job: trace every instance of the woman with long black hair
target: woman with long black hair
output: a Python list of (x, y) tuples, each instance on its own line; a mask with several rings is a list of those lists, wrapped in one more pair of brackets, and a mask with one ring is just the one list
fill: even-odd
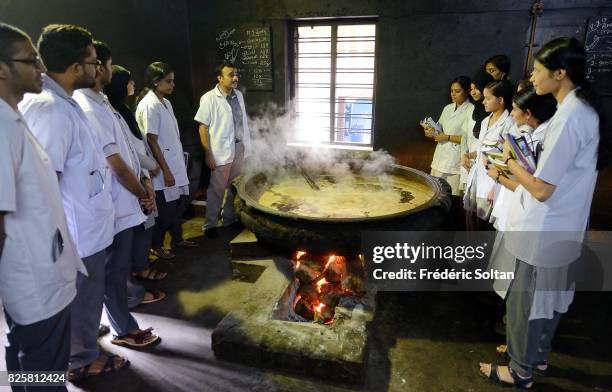
[(459, 196), (460, 162), (460, 147), (461, 141), (466, 132), (465, 127), (474, 107), (469, 99), (470, 81), (469, 77), (463, 76), (459, 76), (451, 81), (450, 86), (450, 97), (452, 102), (444, 107), (438, 122), (442, 127), (441, 132), (435, 133), (433, 129), (424, 126), (424, 130), (426, 137), (433, 139), (437, 143), (431, 165), (431, 175), (445, 179), (451, 187), (453, 195)]
[(184, 200), (183, 196), (189, 196), (189, 186), (178, 124), (171, 103), (166, 97), (172, 94), (174, 87), (174, 72), (168, 64), (161, 62), (154, 62), (148, 66), (145, 75), (145, 88), (140, 94), (136, 112), (136, 119), (141, 130), (146, 137), (154, 157), (161, 169), (161, 174), (153, 178), (153, 184), (156, 195), (156, 202), (159, 214), (153, 231), (152, 252), (155, 256), (165, 259), (174, 258), (174, 254), (163, 248), (164, 235), (168, 230), (172, 238), (172, 247), (193, 247), (198, 245), (191, 241), (184, 240), (182, 236), (181, 217), (182, 204)]
[(488, 223), (493, 205), (496, 187), (496, 183), (487, 176), (487, 171), (485, 167), (485, 153), (501, 147), (499, 140), (500, 135), (505, 135), (514, 125), (514, 121), (510, 115), (512, 95), (513, 91), (512, 85), (506, 80), (489, 82), (483, 90), (483, 102), (485, 110), (489, 115), (481, 122), (476, 159), (469, 173), (465, 194), (463, 199), (466, 212), (474, 214), (474, 218), (467, 219), (468, 222), (477, 222), (476, 227), (468, 226), (467, 230), (491, 230), (492, 226)]
[(608, 164), (608, 147), (609, 123), (585, 76), (586, 54), (582, 45), (574, 38), (557, 38), (545, 44), (536, 56), (531, 80), (538, 96), (551, 93), (557, 102), (557, 110), (548, 125), (536, 171), (531, 175), (512, 159), (507, 144), (504, 149), (504, 159), (516, 180), (525, 191), (524, 198), (514, 205), (515, 210), (506, 224), (516, 232), (505, 232), (504, 247), (515, 257), (516, 265), (514, 276), (506, 297), (507, 321), (506, 326), (507, 352), (511, 360), (508, 366), (480, 363), (480, 372), (496, 383), (527, 389), (533, 387), (533, 370), (546, 371), (553, 337), (562, 314), (566, 312), (573, 300), (575, 284), (571, 275), (572, 265), (581, 254), (581, 246), (587, 224), (598, 171)]
[[(460, 189), (463, 193), (467, 185), (467, 178), (470, 170), (474, 163), (478, 151), (478, 140), (480, 132), (481, 122), (490, 114), (485, 110), (483, 102), (484, 98), (483, 93), (485, 86), (493, 80), (490, 74), (482, 70), (475, 74), (471, 80), (470, 89), (470, 94), (474, 106), (471, 117), (467, 119), (466, 133), (461, 141), (460, 149), (461, 153)], [(468, 225), (469, 228), (474, 225)]]
[[(556, 102), (552, 94), (538, 95), (533, 87), (528, 87), (514, 94), (512, 105), (512, 110), (510, 114), (513, 118), (517, 127), (510, 130), (510, 137), (517, 137), (525, 139), (528, 145), (537, 157), (539, 151), (541, 151), (542, 142), (546, 134), (549, 121), (556, 111)], [(487, 175), (502, 186), (500, 190), (491, 214), (495, 221), (495, 228), (499, 231), (506, 231), (506, 221), (510, 210), (509, 205), (514, 194), (514, 190), (519, 186), (515, 180), (504, 175), (501, 170), (494, 165), (490, 164)]]
[[(130, 130), (131, 142), (135, 149), (142, 168), (141, 183), (153, 192), (152, 184), (150, 178), (158, 174), (160, 170), (150, 151), (147, 141), (143, 137), (135, 117), (126, 102), (130, 92), (133, 88), (133, 79), (130, 71), (119, 65), (113, 65), (111, 82), (105, 86), (104, 91), (113, 107), (124, 119)], [(167, 274), (150, 268), (149, 256), (152, 240), (153, 227), (157, 216), (157, 211), (144, 210), (147, 215), (147, 221), (136, 227), (134, 231), (132, 259), (132, 272), (136, 278), (151, 280), (160, 280), (165, 278)], [(156, 289), (148, 290), (132, 279), (128, 279), (128, 307), (132, 308), (142, 303), (153, 303), (165, 298), (166, 294)]]

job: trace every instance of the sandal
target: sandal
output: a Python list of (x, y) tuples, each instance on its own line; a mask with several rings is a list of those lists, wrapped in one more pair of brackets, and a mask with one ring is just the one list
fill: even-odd
[(185, 240), (175, 243), (173, 243), (170, 245), (174, 248), (193, 248), (198, 247), (198, 244), (196, 242)]
[[(101, 369), (97, 372), (90, 372), (92, 367), (93, 363), (90, 364), (83, 367), (72, 370), (69, 371), (68, 376), (69, 381), (72, 382), (83, 379), (89, 377), (93, 377), (108, 373), (114, 372), (119, 370), (127, 366), (131, 363), (126, 359), (117, 355), (111, 354), (102, 353), (99, 358), (106, 357), (104, 364)], [(120, 362), (114, 362), (118, 358)]]
[(157, 302), (162, 300), (166, 298), (167, 294), (164, 292), (160, 290), (156, 289), (152, 289), (150, 290), (146, 290), (145, 295), (145, 297), (147, 293), (151, 294), (153, 298), (149, 299), (144, 299), (139, 303), (142, 304), (149, 304)]
[(134, 277), (138, 279), (155, 281), (159, 281), (164, 279), (167, 275), (167, 273), (165, 272), (158, 271), (151, 268), (146, 268), (146, 269), (142, 271), (139, 273), (133, 274)]
[(503, 380), (499, 377), (498, 368), (499, 368), (497, 364), (490, 364), (490, 371), (488, 376), (481, 371), (478, 372), (487, 379), (496, 384), (505, 387), (510, 387), (517, 388), (523, 390), (528, 390), (532, 388), (534, 383), (533, 381), (533, 377), (525, 378), (520, 377), (513, 369), (508, 366), (509, 373), (513, 380), (513, 382), (510, 382)]
[[(548, 370), (549, 364), (547, 360), (542, 360), (544, 361), (539, 361), (533, 369), (537, 374), (543, 375)], [(498, 345), (496, 348), (497, 353), (501, 355), (503, 355), (509, 358), (509, 356), (507, 352), (507, 345)]]
[(151, 333), (153, 328), (149, 328), (135, 333), (129, 333), (122, 336), (117, 336), (115, 335), (113, 340), (111, 340), (111, 344), (133, 348), (141, 348), (146, 347), (152, 344), (160, 339), (160, 337)]
[(156, 249), (151, 249), (150, 253), (155, 256), (161, 259), (169, 260), (175, 258), (175, 255), (171, 252), (163, 248), (160, 248)]

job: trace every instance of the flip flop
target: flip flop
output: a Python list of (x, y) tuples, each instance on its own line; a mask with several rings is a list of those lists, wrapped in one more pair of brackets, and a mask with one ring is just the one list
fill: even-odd
[(162, 300), (166, 298), (167, 294), (164, 292), (160, 290), (156, 289), (149, 289), (151, 290), (146, 290), (145, 295), (146, 297), (146, 293), (150, 293), (153, 297), (152, 299), (147, 300), (143, 299), (140, 303), (141, 304), (149, 304), (157, 302)]

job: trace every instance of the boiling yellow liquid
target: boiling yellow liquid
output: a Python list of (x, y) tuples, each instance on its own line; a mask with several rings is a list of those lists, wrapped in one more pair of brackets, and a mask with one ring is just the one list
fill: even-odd
[(269, 187), (260, 197), (259, 204), (280, 211), (308, 217), (321, 218), (347, 218), (376, 217), (409, 211), (431, 200), (435, 191), (425, 184), (392, 174), (387, 174), (380, 177), (372, 177), (358, 176), (342, 179), (323, 176), (313, 176), (312, 178), (320, 190), (315, 190), (308, 184), (304, 178), (298, 174), (293, 177), (280, 180)]

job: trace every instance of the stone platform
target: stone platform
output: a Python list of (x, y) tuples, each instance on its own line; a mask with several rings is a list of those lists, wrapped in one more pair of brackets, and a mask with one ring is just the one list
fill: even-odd
[[(328, 325), (306, 322), (294, 322), (274, 319), (275, 307), (281, 298), (287, 295), (288, 286), (293, 282), (293, 267), (291, 261), (283, 257), (275, 257), (261, 260), (233, 260), (232, 264), (238, 275), (253, 276), (253, 271), (257, 271), (253, 287), (237, 309), (229, 313), (217, 326), (212, 335), (212, 349), (218, 359), (239, 362), (254, 366), (284, 370), (313, 377), (348, 383), (361, 383), (364, 379), (368, 346), (368, 327), (374, 316), (375, 306), (375, 292), (369, 292), (358, 301), (345, 301), (336, 308), (333, 324)], [(248, 246), (257, 246), (254, 242)]]

